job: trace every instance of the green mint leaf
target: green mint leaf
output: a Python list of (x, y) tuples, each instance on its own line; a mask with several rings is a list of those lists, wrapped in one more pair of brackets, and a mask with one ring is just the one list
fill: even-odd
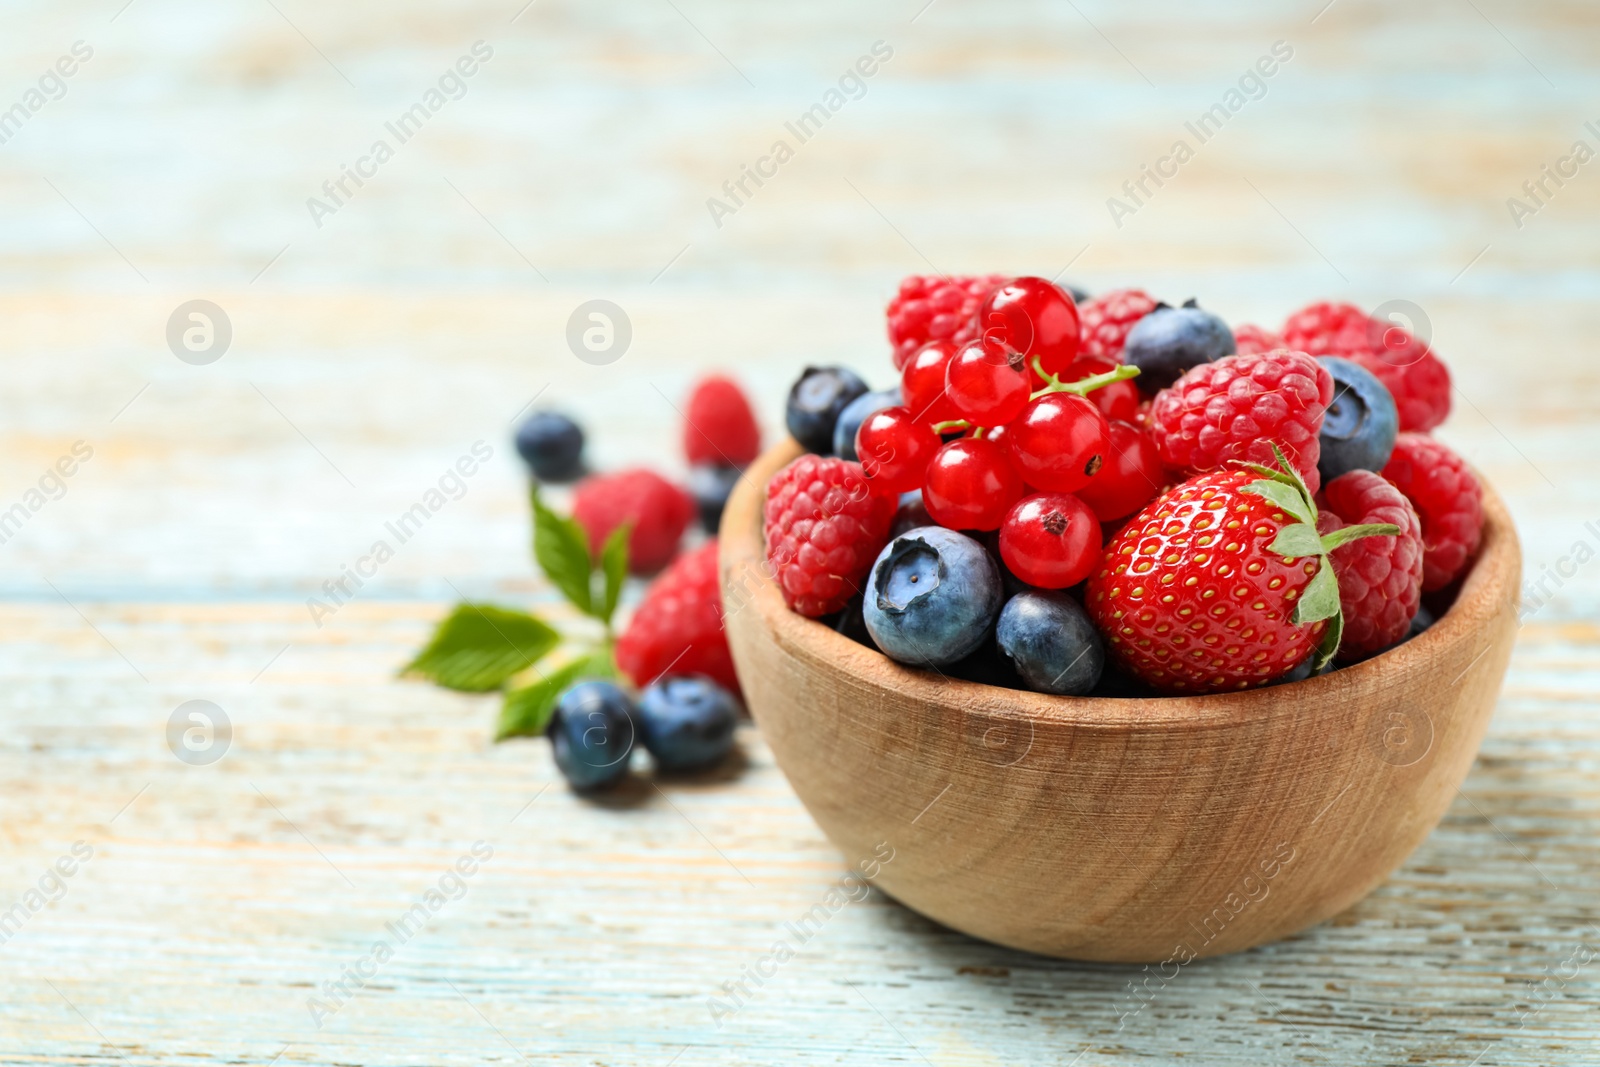
[(1340, 602), (1338, 584), (1330, 561), (1324, 558), (1316, 573), (1304, 590), (1294, 611), (1292, 621), (1299, 625), (1308, 625), (1340, 614)]
[[(1249, 483), (1243, 487), (1241, 491), (1260, 496), (1267, 500), (1302, 523), (1310, 525), (1314, 534), (1315, 512), (1308, 507), (1305, 497), (1299, 489), (1279, 481), (1262, 480)], [(1320, 548), (1312, 554), (1320, 553)]]
[(527, 669), (555, 647), (560, 638), (556, 631), (539, 619), (525, 613), (489, 605), (463, 603), (439, 624), (430, 642), (401, 673), (426, 677), (442, 687), (469, 692), (486, 692), (497, 688), (518, 672)]
[(1346, 527), (1333, 531), (1321, 538), (1322, 550), (1330, 552), (1339, 547), (1352, 541), (1369, 536), (1397, 536), (1401, 530), (1395, 524), (1364, 524)]
[(514, 689), (506, 693), (495, 737), (496, 742), (519, 736), (541, 736), (547, 728), (560, 694), (578, 680), (587, 661), (580, 658), (546, 674), (538, 681), (528, 686)]
[(559, 515), (544, 504), (535, 488), (531, 494), (534, 522), (534, 552), (536, 560), (546, 576), (576, 608), (587, 614), (593, 614), (591, 575), (593, 568), (585, 533), (575, 520)]
[(1296, 522), (1283, 527), (1269, 547), (1270, 552), (1289, 558), (1312, 557), (1319, 556), (1324, 552), (1324, 543), (1310, 523)]
[(602, 623), (609, 624), (621, 596), (628, 563), (628, 545), (632, 524), (627, 522), (608, 537), (602, 549), (600, 562), (605, 582), (602, 606), (596, 614)]
[(1313, 673), (1321, 672), (1334, 658), (1342, 641), (1343, 620), (1342, 610), (1332, 617), (1317, 650), (1314, 654)]
[(546, 674), (536, 683), (509, 691), (505, 697), (495, 738), (496, 742), (517, 736), (540, 736), (545, 732), (561, 694), (572, 685), (585, 678), (613, 679), (616, 674), (612, 649), (607, 645), (586, 656), (573, 660)]

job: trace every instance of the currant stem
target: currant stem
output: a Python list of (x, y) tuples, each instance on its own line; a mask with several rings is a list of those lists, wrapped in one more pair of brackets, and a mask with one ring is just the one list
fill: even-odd
[(1084, 396), (1093, 391), (1107, 385), (1137, 377), (1140, 373), (1139, 368), (1127, 365), (1121, 365), (1110, 371), (1088, 377), (1074, 382), (1064, 383), (1056, 376), (1044, 371), (1038, 355), (1033, 358), (1031, 366), (1035, 373), (1047, 382), (1046, 386), (1030, 394), (1030, 401), (1054, 392), (1064, 392), (1079, 396)]
[(936, 434), (941, 434), (957, 430), (967, 430), (972, 428), (972, 424), (966, 420), (957, 419), (955, 420), (948, 420), (934, 423), (931, 428)]

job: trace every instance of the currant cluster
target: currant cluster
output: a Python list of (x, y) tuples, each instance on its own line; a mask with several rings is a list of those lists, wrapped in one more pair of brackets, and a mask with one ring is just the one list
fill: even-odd
[(963, 531), (998, 531), (999, 551), (1007, 567), (1022, 581), (1042, 589), (1063, 589), (1080, 583), (1095, 565), (1102, 546), (1100, 523), (1123, 519), (1155, 496), (1167, 479), (1152, 441), (1136, 424), (1141, 394), (1132, 380), (1140, 371), (1106, 356), (1082, 354), (1080, 312), (1071, 294), (1044, 278), (1022, 276), (995, 287), (977, 311), (978, 336), (961, 344), (944, 338), (927, 343), (906, 359), (901, 372), (902, 403), (869, 414), (856, 432), (855, 451), (867, 479), (887, 492), (918, 492), (929, 516), (940, 526)]

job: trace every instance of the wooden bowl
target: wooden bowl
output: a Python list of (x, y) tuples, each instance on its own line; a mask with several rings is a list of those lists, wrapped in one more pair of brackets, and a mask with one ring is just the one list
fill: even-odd
[(1278, 939), (1343, 911), (1372, 890), (1420, 844), (1452, 802), (1485, 732), (1514, 643), (1521, 561), (1517, 537), (1503, 503), (1486, 485), (1484, 546), (1453, 607), (1428, 632), (1375, 659), (1297, 684), (1233, 694), (1142, 699), (1066, 698), (985, 686), (906, 667), (786, 608), (765, 562), (761, 523), (765, 483), (800, 451), (791, 440), (762, 456), (733, 494), (722, 522), (720, 558), (728, 637), (749, 707), (795, 791), (831, 841), (881, 888), (916, 911), (974, 937), (1046, 955), (1100, 961), (1181, 963)]

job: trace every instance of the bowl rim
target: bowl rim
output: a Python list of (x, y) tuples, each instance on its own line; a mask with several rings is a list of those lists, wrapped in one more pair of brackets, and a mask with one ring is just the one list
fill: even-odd
[[(719, 530), (719, 567), (726, 598), (729, 576), (737, 567), (760, 574), (745, 603), (729, 615), (752, 611), (780, 648), (817, 666), (847, 674), (865, 686), (894, 691), (928, 709), (958, 707), (966, 713), (1092, 730), (1143, 727), (1213, 729), (1283, 716), (1284, 697), (1292, 695), (1320, 708), (1352, 689), (1370, 690), (1380, 674), (1409, 676), (1429, 669), (1429, 660), (1442, 659), (1447, 647), (1468, 645), (1483, 633), (1508, 598), (1515, 610), (1519, 599), (1520, 548), (1515, 528), (1505, 504), (1480, 472), (1485, 523), (1479, 551), (1450, 609), (1423, 634), (1377, 656), (1327, 674), (1294, 683), (1220, 694), (1123, 698), (1059, 696), (986, 685), (902, 665), (821, 623), (788, 610), (776, 583), (767, 577), (762, 526), (766, 483), (782, 467), (804, 452), (792, 438), (786, 438), (752, 463), (730, 497)], [(1472, 663), (1494, 643), (1485, 638)]]

